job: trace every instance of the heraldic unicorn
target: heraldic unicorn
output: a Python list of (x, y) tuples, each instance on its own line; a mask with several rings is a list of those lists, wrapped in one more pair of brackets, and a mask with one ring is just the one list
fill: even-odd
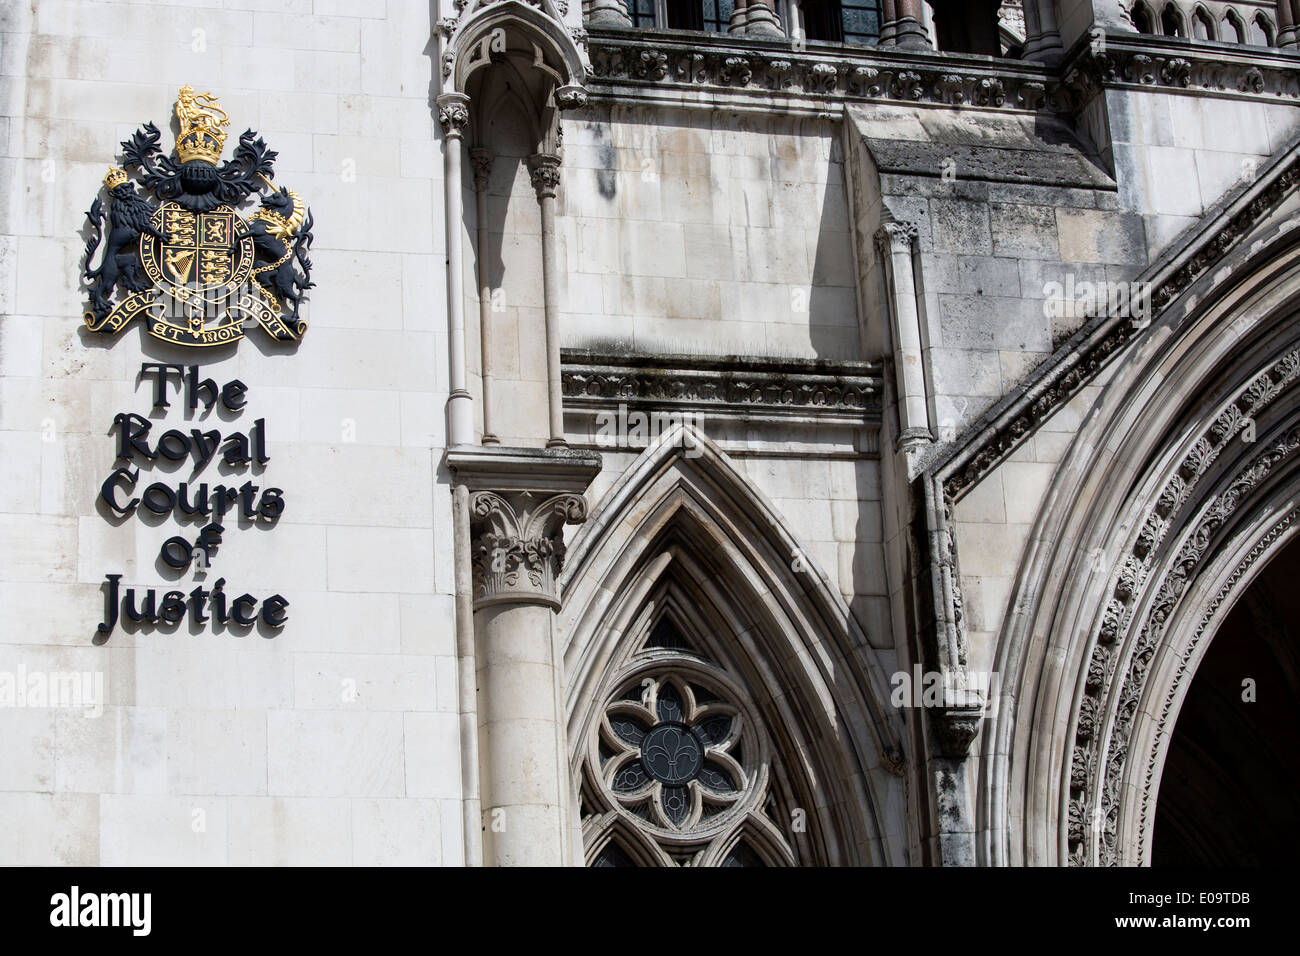
[[(250, 129), (241, 134), (232, 161), (220, 162), (230, 120), (211, 93), (197, 93), (188, 85), (181, 87), (176, 104), (178, 127), (174, 158), (161, 153), (159, 129), (149, 122), (122, 144), (123, 168), (110, 168), (104, 181), (111, 204), (108, 209), (98, 196), (87, 213), (90, 229), (83, 270), (90, 306), (83, 319), (91, 332), (117, 333), (138, 316), (144, 318), (149, 333), (166, 341), (192, 346), (217, 346), (241, 339), (245, 323), (253, 320), (275, 339), (288, 342), (300, 341), (308, 326), (299, 313), (304, 292), (311, 288), (312, 215), (303, 199), (291, 189), (275, 187), (272, 181), (275, 153)], [(235, 207), (258, 192), (261, 207), (245, 220)], [(158, 197), (155, 203), (138, 193), (127, 171), (138, 171), (139, 186)], [(103, 248), (97, 265), (91, 265), (101, 244)]]

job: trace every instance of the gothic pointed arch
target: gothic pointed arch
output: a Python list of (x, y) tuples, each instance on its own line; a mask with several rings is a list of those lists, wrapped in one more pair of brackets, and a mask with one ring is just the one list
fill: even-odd
[(637, 459), (598, 505), (592, 521), (571, 544), (562, 580), (565, 690), (572, 766), (580, 786), (588, 860), (599, 836), (617, 819), (652, 839), (675, 863), (694, 865), (897, 864), (906, 859), (896, 835), (903, 834), (902, 721), (889, 705), (885, 675), (846, 603), (802, 549), (777, 512), (705, 435), (679, 423)]
[(449, 18), (440, 25), (446, 41), (442, 55), (443, 93), (467, 93), (474, 74), (511, 54), (518, 54), (533, 69), (549, 77), (553, 82), (561, 108), (577, 104), (565, 101), (580, 96), (588, 65), (585, 51), (565, 22), (566, 11), (554, 0), (540, 0), (534, 5), (518, 0), (469, 0), (456, 18)]
[(1055, 473), (1056, 489), (1040, 511), (1013, 585), (996, 657), (1006, 703), (991, 720), (981, 747), (978, 815), (985, 838), (978, 851), (986, 863), (1104, 865), (1149, 863), (1159, 783), (1170, 736), (1193, 673), (1234, 597), (1294, 534), (1300, 489), (1300, 231), (1296, 230), (1295, 149), (1275, 165), (1272, 183), (1245, 191), (1204, 227), (1210, 246), (1193, 241), (1161, 268), (1179, 269), (1180, 255), (1196, 266), (1189, 281), (1153, 323), (1135, 335), (1102, 374), (1104, 388)]

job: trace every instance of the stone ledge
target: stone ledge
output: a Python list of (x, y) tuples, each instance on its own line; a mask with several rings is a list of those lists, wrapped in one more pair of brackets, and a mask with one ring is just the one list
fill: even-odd
[(593, 94), (626, 92), (640, 86), (769, 97), (778, 96), (790, 101), (813, 100), (824, 110), (828, 100), (901, 102), (914, 105), (973, 106), (995, 109), (1059, 112), (1065, 107), (1054, 94), (1055, 75), (1042, 64), (972, 55), (813, 43), (794, 44), (790, 39), (768, 40), (746, 35), (741, 42), (731, 36), (674, 31), (591, 29), (587, 43), (593, 71), (587, 84)]
[(765, 421), (812, 420), (850, 424), (879, 423), (881, 411), (882, 376), (879, 364), (796, 359), (764, 360), (739, 356), (710, 357), (655, 354), (623, 355), (568, 348), (562, 352), (562, 387), (566, 408), (608, 408), (614, 404), (679, 411), (700, 411), (712, 417)]

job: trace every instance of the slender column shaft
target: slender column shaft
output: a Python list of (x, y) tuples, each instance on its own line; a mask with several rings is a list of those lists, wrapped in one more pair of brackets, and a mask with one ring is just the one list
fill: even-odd
[(903, 49), (931, 49), (931, 42), (925, 28), (921, 4), (922, 0), (895, 0), (896, 22), (894, 36), (895, 45)]
[(877, 244), (889, 291), (892, 317), (895, 372), (900, 425), (899, 446), (905, 447), (928, 442), (933, 438), (929, 425), (922, 339), (914, 273), (913, 252), (917, 227), (899, 223), (886, 223), (877, 234)]
[(499, 440), (492, 427), (493, 408), (492, 327), (492, 291), (486, 253), (489, 240), (488, 221), (488, 188), (493, 160), (492, 151), (480, 148), (471, 150), (476, 193), (477, 247), (477, 261), (479, 296), (482, 393), (483, 444), (498, 444)]
[(549, 439), (547, 447), (565, 446), (561, 381), (558, 275), (556, 257), (555, 222), (555, 200), (559, 179), (560, 158), (552, 154), (534, 154), (528, 161), (533, 185), (537, 193), (541, 210), (543, 287), (548, 378)]
[(463, 223), (461, 160), (462, 131), (469, 121), (468, 96), (459, 92), (440, 95), (436, 101), (441, 125), (444, 131), (444, 167), (449, 345), (448, 445), (469, 444), (473, 439), (473, 421), (472, 398), (466, 387), (466, 368), (463, 289), (463, 252), (461, 238)]
[(771, 5), (771, 0), (747, 0), (745, 12), (745, 33), (752, 35), (779, 37), (784, 36), (784, 32), (781, 28), (780, 21)]
[(1277, 0), (1278, 37), (1277, 42), (1280, 47), (1288, 48), (1297, 46), (1297, 17), (1300, 13), (1300, 4), (1293, 0)]
[(881, 11), (881, 25), (879, 41), (880, 46), (889, 46), (893, 44), (897, 28), (897, 19), (896, 0), (882, 0)]

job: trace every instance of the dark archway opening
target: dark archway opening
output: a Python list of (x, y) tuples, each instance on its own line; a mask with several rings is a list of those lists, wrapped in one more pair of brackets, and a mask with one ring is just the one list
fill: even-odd
[(1175, 726), (1160, 786), (1152, 847), (1152, 865), (1216, 866), (1290, 863), (1300, 851), (1300, 834), (1294, 826), (1300, 812), (1300, 652), (1300, 543), (1293, 542), (1274, 557), (1239, 599), (1221, 625), (1197, 671)]

